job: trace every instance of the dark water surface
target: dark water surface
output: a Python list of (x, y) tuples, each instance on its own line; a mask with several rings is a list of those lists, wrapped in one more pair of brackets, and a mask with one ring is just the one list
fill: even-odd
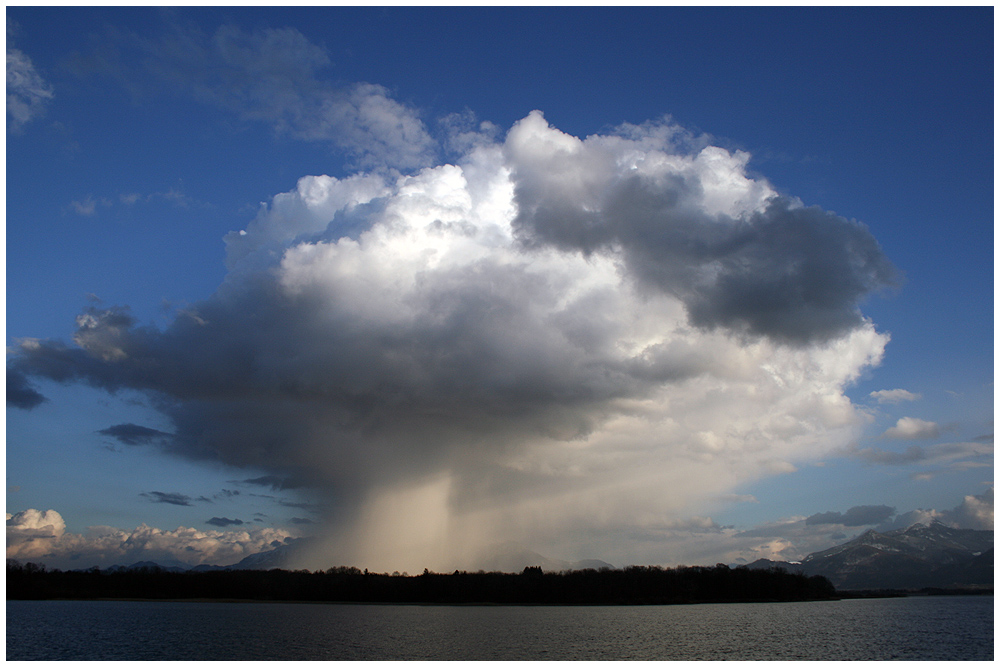
[(115, 601), (7, 601), (7, 660), (541, 660), (993, 660), (993, 598), (987, 595), (962, 597), (921, 597), (823, 602), (720, 604), (665, 606), (455, 606)]

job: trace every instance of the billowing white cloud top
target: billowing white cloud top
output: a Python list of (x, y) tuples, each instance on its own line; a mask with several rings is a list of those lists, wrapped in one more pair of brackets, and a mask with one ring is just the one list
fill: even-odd
[(163, 446), (180, 456), (265, 468), (328, 493), (329, 538), (309, 566), (356, 562), (380, 570), (448, 567), (493, 542), (515, 540), (570, 559), (594, 556), (618, 562), (677, 562), (667, 539), (696, 512), (701, 498), (725, 494), (746, 481), (787, 471), (850, 443), (863, 418), (842, 391), (864, 368), (878, 363), (888, 339), (857, 311), (860, 297), (893, 281), (893, 270), (866, 229), (857, 223), (777, 195), (767, 182), (746, 174), (747, 156), (704, 143), (691, 149), (678, 128), (662, 123), (623, 127), (612, 134), (581, 139), (559, 132), (533, 111), (498, 142), (491, 132), (462, 134), (460, 160), (401, 176), (385, 171), (344, 178), (311, 175), (264, 207), (246, 229), (226, 237), (228, 278), (213, 296), (180, 313), (165, 331), (136, 324), (126, 308), (89, 309), (79, 317), (74, 347), (52, 341), (24, 340), (12, 367), (15, 373), (148, 392), (176, 427)]

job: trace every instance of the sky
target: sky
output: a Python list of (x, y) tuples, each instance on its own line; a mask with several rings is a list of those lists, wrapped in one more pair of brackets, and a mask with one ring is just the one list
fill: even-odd
[(799, 558), (861, 534), (936, 519), (961, 528), (993, 529), (992, 8), (133, 8), (7, 7), (7, 557), (68, 569), (137, 562), (225, 565), (284, 544), (298, 544), (297, 565), (314, 569), (347, 564), (379, 571), (473, 569), (501, 545), (515, 544), (555, 559), (670, 565)]

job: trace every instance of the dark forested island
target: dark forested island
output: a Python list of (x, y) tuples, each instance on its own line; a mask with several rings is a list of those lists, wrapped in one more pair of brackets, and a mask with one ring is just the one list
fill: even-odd
[(684, 567), (632, 566), (621, 569), (589, 569), (560, 572), (543, 572), (539, 567), (526, 567), (521, 573), (483, 572), (424, 573), (414, 576), (369, 573), (354, 567), (339, 567), (321, 571), (295, 570), (243, 570), (171, 572), (154, 566), (132, 569), (68, 571), (48, 570), (43, 566), (7, 560), (7, 599), (174, 599), (437, 604), (677, 604), (727, 602), (828, 600), (838, 598), (834, 587), (827, 578), (771, 569), (731, 568), (722, 564), (711, 567)]

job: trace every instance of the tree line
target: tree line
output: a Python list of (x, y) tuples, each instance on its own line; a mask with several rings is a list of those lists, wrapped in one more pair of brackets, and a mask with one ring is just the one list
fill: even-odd
[(370, 573), (354, 567), (337, 567), (322, 571), (296, 570), (230, 570), (171, 572), (154, 566), (131, 569), (67, 571), (49, 570), (41, 565), (7, 560), (7, 599), (189, 599), (374, 603), (505, 604), (676, 604), (721, 602), (833, 600), (838, 596), (832, 584), (825, 577), (791, 573), (779, 568), (767, 569), (731, 568), (721, 563), (713, 567), (688, 567), (630, 566), (623, 569), (589, 569), (560, 572), (543, 572), (540, 567), (527, 567), (520, 573), (456, 571), (452, 573), (425, 572), (416, 576)]

